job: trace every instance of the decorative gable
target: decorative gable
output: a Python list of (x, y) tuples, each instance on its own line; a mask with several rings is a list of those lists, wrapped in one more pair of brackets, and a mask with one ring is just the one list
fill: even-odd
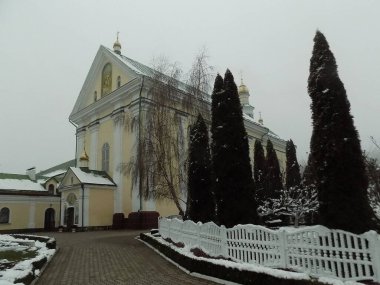
[(100, 47), (91, 66), (70, 116), (80, 111), (103, 97), (108, 95), (130, 81), (140, 76), (136, 71), (128, 66), (124, 61), (122, 57), (103, 46)]

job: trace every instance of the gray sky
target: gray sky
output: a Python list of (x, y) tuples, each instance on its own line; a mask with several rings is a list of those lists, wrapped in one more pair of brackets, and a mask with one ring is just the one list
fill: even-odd
[(69, 123), (68, 118), (95, 55), (100, 45), (111, 47), (119, 30), (123, 54), (148, 65), (154, 56), (166, 55), (170, 60), (180, 62), (183, 69), (188, 70), (195, 55), (202, 46), (206, 47), (215, 71), (224, 74), (227, 67), (232, 71), (238, 84), (242, 70), (245, 84), (249, 87), (256, 120), (260, 111), (266, 125), (284, 139), (292, 138), (298, 147), (298, 156), (301, 163), (306, 160), (311, 132), (310, 98), (307, 93), (307, 78), (315, 31), (319, 29), (324, 33), (336, 58), (340, 76), (346, 88), (355, 124), (360, 134), (363, 148), (376, 151), (368, 136), (373, 136), (380, 142), (379, 124), (380, 114), (380, 15), (380, 1), (331, 1), (255, 1), (194, 0), (190, 1), (167, 0), (153, 1), (107, 1), (0, 0), (0, 131), (0, 172), (23, 173), (27, 168), (34, 166), (41, 170), (73, 158), (75, 151), (75, 128)]

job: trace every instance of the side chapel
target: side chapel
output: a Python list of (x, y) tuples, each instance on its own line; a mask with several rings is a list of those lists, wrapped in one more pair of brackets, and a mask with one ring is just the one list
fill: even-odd
[[(121, 166), (127, 164), (136, 153), (135, 145), (138, 139), (138, 133), (132, 129), (125, 127), (125, 122), (136, 120), (148, 102), (149, 91), (154, 83), (154, 75), (156, 71), (149, 67), (125, 56), (121, 52), (121, 45), (117, 39), (112, 50), (103, 46), (99, 48), (68, 120), (76, 126), (76, 167), (70, 167), (63, 178), (58, 189), (61, 193), (61, 224), (67, 226), (76, 225), (80, 227), (102, 227), (112, 225), (114, 213), (123, 213), (126, 217), (131, 213), (145, 211), (156, 211), (162, 216), (178, 214), (178, 210), (170, 199), (157, 200), (141, 198), (139, 194), (139, 185), (137, 180), (121, 171)], [(261, 116), (258, 122), (254, 121), (253, 112), (254, 108), (249, 102), (249, 90), (242, 82), (238, 89), (244, 115), (244, 122), (249, 137), (251, 160), (253, 162), (253, 148), (255, 140), (260, 139), (265, 147), (268, 137), (273, 142), (280, 164), (283, 169), (285, 164), (285, 148), (286, 142), (269, 130), (263, 123)], [(186, 132), (183, 136), (187, 144), (189, 119), (186, 111), (179, 108), (175, 111), (179, 118), (180, 129)], [(185, 95), (186, 91), (182, 90)]]

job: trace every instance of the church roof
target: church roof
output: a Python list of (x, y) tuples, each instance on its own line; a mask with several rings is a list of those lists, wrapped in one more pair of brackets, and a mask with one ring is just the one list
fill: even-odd
[(81, 183), (85, 184), (102, 185), (112, 186), (116, 186), (116, 185), (110, 176), (104, 171), (91, 170), (88, 168), (84, 167), (78, 168), (74, 167), (70, 167), (69, 170), (71, 170)]
[(46, 179), (46, 177), (38, 176), (36, 176), (37, 181), (34, 181), (30, 179), (28, 175), (15, 174), (5, 173), (0, 173), (0, 192), (7, 191), (32, 191), (47, 192), (47, 191), (42, 185), (40, 180), (42, 180)]
[[(121, 54), (120, 55), (110, 49), (105, 47), (105, 49), (112, 53), (119, 58), (131, 69), (138, 74), (154, 79), (160, 78), (159, 79), (164, 83), (166, 83), (173, 80), (174, 79), (150, 67), (132, 59), (125, 56)], [(191, 86), (179, 80), (175, 79), (177, 87), (181, 90), (187, 92), (191, 90)]]
[(66, 172), (69, 167), (71, 167), (75, 166), (76, 162), (76, 160), (74, 159), (68, 161), (52, 167), (45, 170), (39, 172), (37, 175), (43, 176), (48, 178), (63, 174)]

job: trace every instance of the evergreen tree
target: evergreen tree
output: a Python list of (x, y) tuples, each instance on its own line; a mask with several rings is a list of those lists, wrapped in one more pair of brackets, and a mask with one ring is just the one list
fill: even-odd
[(310, 64), (310, 74), (308, 80), (308, 92), (312, 100), (311, 108), (312, 112), (313, 130), (310, 146), (311, 150), (311, 164), (314, 168), (318, 198), (320, 203), (319, 214), (320, 223), (328, 227), (350, 231), (356, 233), (360, 233), (375, 227), (373, 212), (369, 205), (367, 194), (368, 181), (365, 172), (365, 166), (357, 131), (354, 126), (352, 117), (350, 113), (350, 104), (347, 98), (346, 91), (338, 75), (336, 61), (323, 34), (317, 31), (314, 41), (314, 46)]
[(217, 202), (217, 212), (219, 223), (227, 227), (231, 227), (237, 224), (256, 223), (258, 219), (256, 203), (254, 197), (254, 186), (249, 156), (249, 149), (247, 133), (244, 127), (242, 111), (237, 89), (232, 73), (227, 69), (223, 84), (219, 75), (216, 77), (212, 99), (212, 162), (213, 166), (215, 183), (214, 190), (216, 194)]
[(311, 155), (309, 155), (308, 158), (307, 164), (305, 167), (302, 178), (302, 184), (306, 186), (316, 185), (315, 184), (315, 173), (314, 169), (315, 169), (312, 165)]
[(256, 192), (256, 197), (258, 204), (266, 198), (264, 194), (264, 182), (266, 174), (266, 165), (264, 151), (262, 144), (260, 140), (255, 140), (254, 151), (254, 177)]
[(193, 221), (196, 222), (200, 221), (204, 223), (213, 220), (215, 215), (215, 207), (214, 198), (211, 189), (211, 162), (209, 144), (207, 127), (201, 115), (199, 114), (196, 121), (190, 130), (189, 160), (188, 173), (188, 202), (187, 217)]
[(296, 151), (295, 146), (292, 140), (288, 140), (286, 146), (286, 188), (289, 189), (292, 187), (299, 186), (301, 182), (301, 179), (300, 170), (296, 155)]
[(282, 181), (282, 177), (276, 152), (275, 151), (272, 143), (268, 138), (266, 149), (267, 154), (266, 161), (266, 173), (264, 189), (264, 194), (266, 198), (279, 198), (280, 192), (283, 188)]

